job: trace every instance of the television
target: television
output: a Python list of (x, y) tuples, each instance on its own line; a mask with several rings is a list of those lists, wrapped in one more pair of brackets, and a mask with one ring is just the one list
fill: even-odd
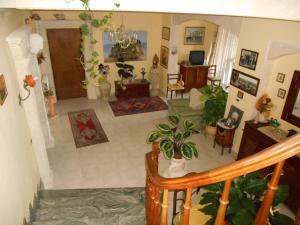
[(190, 60), (191, 65), (203, 65), (204, 62), (205, 52), (201, 50), (197, 50), (199, 51), (190, 51), (189, 58), (189, 62)]

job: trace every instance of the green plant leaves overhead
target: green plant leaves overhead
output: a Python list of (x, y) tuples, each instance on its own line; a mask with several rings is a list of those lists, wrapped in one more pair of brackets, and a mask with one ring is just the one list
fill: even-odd
[(101, 25), (99, 20), (97, 19), (92, 19), (91, 22), (92, 26), (96, 27), (97, 28)]
[(177, 126), (179, 123), (179, 117), (174, 115), (170, 115), (169, 117), (168, 115), (168, 119), (172, 125)]
[(242, 209), (239, 210), (235, 215), (235, 217), (234, 215), (232, 222), (233, 220), (234, 225), (251, 225), (253, 221), (254, 218), (253, 217), (247, 210), (242, 208)]
[(294, 223), (294, 221), (289, 217), (283, 214), (278, 213), (280, 212), (275, 212), (274, 215), (269, 216), (270, 221), (272, 224), (273, 225), (293, 225)]
[(200, 211), (207, 215), (216, 215), (218, 210), (218, 205), (214, 204), (209, 204), (203, 207), (204, 208), (199, 209)]
[(87, 24), (84, 24), (80, 25), (81, 34), (84, 35), (88, 35), (90, 32), (89, 28)]
[(280, 185), (277, 191), (276, 192), (276, 193), (273, 200), (273, 206), (276, 206), (281, 203), (285, 201), (288, 197), (289, 193), (289, 189), (288, 185)]

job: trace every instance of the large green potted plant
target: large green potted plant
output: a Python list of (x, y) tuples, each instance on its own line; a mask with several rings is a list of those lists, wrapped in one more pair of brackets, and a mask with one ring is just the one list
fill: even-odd
[[(205, 127), (208, 134), (213, 135), (215, 134), (216, 130), (216, 122), (224, 117), (228, 94), (221, 86), (206, 86), (202, 88), (201, 87), (200, 91), (202, 94), (200, 97), (200, 101), (204, 103), (204, 106), (201, 115), (201, 121), (203, 129)], [(212, 134), (210, 131), (211, 129), (213, 132)]]
[(170, 115), (172, 116), (168, 116), (168, 119), (171, 124), (171, 126), (167, 124), (159, 124), (155, 126), (159, 129), (154, 131), (150, 132), (147, 138), (147, 143), (158, 143), (159, 150), (163, 153), (166, 159), (170, 159), (175, 158), (179, 159), (183, 157), (184, 158), (190, 160), (194, 157), (198, 157), (198, 151), (195, 143), (186, 141), (193, 134), (198, 133), (194, 128), (195, 126), (193, 122), (186, 120), (183, 123), (183, 130), (178, 129), (180, 124), (179, 123), (179, 117), (174, 115)]
[[(250, 225), (254, 224), (255, 218), (262, 202), (263, 196), (267, 187), (267, 179), (260, 177), (258, 173), (255, 172), (241, 177), (232, 182), (229, 199), (230, 199), (225, 218), (228, 225)], [(199, 210), (208, 215), (212, 216), (211, 219), (204, 225), (213, 225), (215, 221), (218, 210), (220, 197), (224, 187), (224, 182), (223, 182), (205, 186), (204, 189), (209, 190), (203, 194), (200, 203), (205, 206)], [(290, 217), (280, 213), (276, 207), (288, 197), (288, 185), (280, 185), (274, 198), (268, 219), (268, 225), (293, 225), (294, 223)]]

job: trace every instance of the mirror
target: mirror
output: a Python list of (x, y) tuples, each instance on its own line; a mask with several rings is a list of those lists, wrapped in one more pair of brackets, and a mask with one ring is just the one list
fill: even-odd
[(300, 87), (300, 71), (295, 71), (292, 80), (284, 107), (281, 118), (294, 125), (300, 127), (300, 93), (299, 95)]

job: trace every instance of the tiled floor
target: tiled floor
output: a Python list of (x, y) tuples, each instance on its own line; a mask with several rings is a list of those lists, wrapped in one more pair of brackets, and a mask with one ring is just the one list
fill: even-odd
[[(155, 124), (166, 121), (167, 111), (162, 111), (116, 117), (115, 118), (107, 102), (103, 100), (88, 100), (84, 98), (59, 101), (56, 105), (56, 109), (58, 116), (50, 120), (51, 129), (56, 143), (54, 148), (48, 149), (48, 154), (51, 166), (54, 176), (54, 189), (84, 188), (119, 187), (141, 187), (145, 186), (145, 166), (144, 161), (145, 153), (151, 150), (151, 146), (146, 143), (146, 137), (148, 133), (155, 128)], [(73, 138), (67, 112), (88, 108), (93, 108), (103, 128), (107, 135), (109, 142), (76, 149)], [(188, 161), (188, 171), (204, 171), (234, 161), (236, 154), (228, 154), (226, 150), (223, 157), (220, 154), (220, 147), (212, 148), (213, 142), (212, 138), (197, 134), (190, 139), (195, 141), (199, 149), (199, 158)], [(167, 166), (169, 162), (162, 158), (160, 171), (163, 171)]]

